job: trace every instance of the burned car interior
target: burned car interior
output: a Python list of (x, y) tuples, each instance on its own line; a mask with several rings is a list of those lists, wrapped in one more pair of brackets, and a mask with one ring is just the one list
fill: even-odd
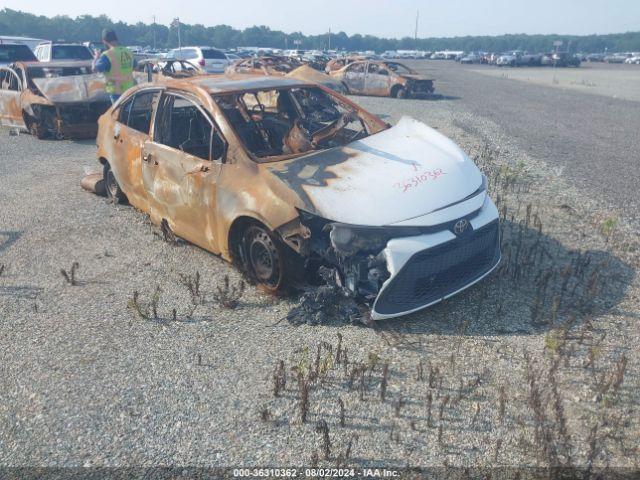
[(154, 141), (202, 159), (209, 160), (219, 160), (224, 156), (225, 145), (217, 131), (213, 129), (211, 122), (201, 109), (187, 99), (177, 96), (167, 94), (162, 97), (157, 116)]
[(292, 89), (264, 90), (214, 96), (215, 100), (243, 142), (248, 151), (260, 161), (268, 161), (280, 156), (300, 154), (313, 150), (324, 149), (340, 146), (369, 135), (368, 127), (357, 111), (318, 88), (309, 87)]

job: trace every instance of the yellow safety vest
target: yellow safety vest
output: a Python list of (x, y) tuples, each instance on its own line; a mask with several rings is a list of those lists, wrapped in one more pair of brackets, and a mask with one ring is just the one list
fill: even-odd
[(107, 93), (119, 95), (135, 85), (133, 74), (133, 69), (134, 63), (132, 54), (127, 47), (115, 46), (103, 53), (110, 61), (111, 67), (108, 72), (104, 72), (106, 80), (106, 84), (105, 89)]

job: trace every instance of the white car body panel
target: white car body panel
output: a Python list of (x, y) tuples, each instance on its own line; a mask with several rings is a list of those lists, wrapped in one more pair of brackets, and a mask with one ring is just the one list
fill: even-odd
[[(500, 259), (487, 271), (479, 277), (474, 279), (462, 287), (433, 301), (410, 310), (389, 314), (382, 314), (376, 311), (376, 303), (394, 278), (413, 256), (417, 253), (456, 239), (456, 235), (447, 229), (437, 232), (418, 236), (399, 238), (390, 240), (383, 251), (390, 276), (381, 287), (371, 312), (372, 319), (379, 320), (396, 317), (415, 312), (433, 305), (462, 291), (481, 280), (494, 270), (499, 263)], [(500, 218), (497, 209), (489, 197), (485, 195), (482, 207), (478, 214), (469, 220), (474, 231)]]
[[(481, 198), (458, 203), (476, 192), (482, 186), (482, 175), (476, 166), (456, 144), (442, 134), (422, 123), (408, 117), (403, 117), (396, 126), (372, 136), (351, 143), (340, 149), (341, 153), (348, 156), (348, 160), (326, 168), (337, 178), (330, 178), (325, 186), (304, 185), (304, 189), (318, 215), (337, 222), (367, 226), (380, 226), (396, 224), (417, 225), (440, 224), (445, 217), (462, 216), (480, 207)], [(457, 204), (449, 214), (442, 209), (453, 204)], [(309, 178), (318, 168), (310, 164)]]

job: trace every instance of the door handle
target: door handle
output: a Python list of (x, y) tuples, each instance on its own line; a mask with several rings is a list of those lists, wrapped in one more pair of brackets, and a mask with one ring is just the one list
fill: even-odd
[[(152, 154), (150, 153), (145, 153), (142, 158), (144, 162), (150, 162), (148, 161), (152, 158)], [(157, 165), (157, 162), (156, 163)]]

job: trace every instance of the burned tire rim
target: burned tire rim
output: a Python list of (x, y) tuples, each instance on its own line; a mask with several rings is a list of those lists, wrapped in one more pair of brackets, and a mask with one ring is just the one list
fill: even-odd
[(103, 176), (106, 193), (108, 198), (114, 203), (122, 204), (127, 202), (126, 196), (121, 189), (109, 164), (107, 162), (104, 167)]
[(116, 180), (114, 175), (110, 167), (107, 172), (105, 182), (108, 195), (111, 198), (116, 198), (119, 192), (119, 187)]
[(280, 286), (282, 274), (281, 261), (281, 256), (278, 248), (269, 234), (266, 230), (258, 226), (253, 226), (248, 228), (244, 236), (248, 267), (257, 281), (271, 289), (276, 289)]

